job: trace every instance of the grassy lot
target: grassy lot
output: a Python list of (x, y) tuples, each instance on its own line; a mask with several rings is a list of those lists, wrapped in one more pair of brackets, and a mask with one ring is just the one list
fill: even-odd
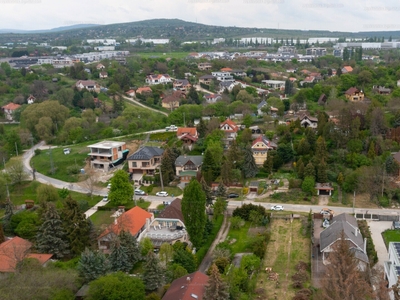
[[(169, 196), (175, 195), (173, 197), (181, 195), (184, 192), (178, 187), (172, 187), (164, 186), (164, 191), (168, 192)], [(151, 195), (156, 195), (156, 193), (162, 190), (161, 187), (154, 187), (150, 193), (148, 194)]]
[[(34, 156), (31, 161), (31, 165), (40, 173), (63, 181), (70, 182), (79, 182), (79, 174), (69, 174), (68, 167), (74, 166), (76, 165), (79, 169), (85, 167), (85, 160), (89, 152), (87, 147), (88, 143), (77, 145), (67, 147), (71, 149), (71, 153), (66, 156), (63, 152), (63, 148), (55, 148), (51, 150), (42, 150), (39, 154)], [(51, 175), (51, 159), (52, 159), (54, 166), (55, 173)]]
[(237, 241), (232, 244), (232, 253), (238, 253), (245, 252), (247, 251), (248, 233), (250, 226), (250, 222), (246, 222), (244, 226), (239, 229), (234, 229), (230, 228), (227, 238), (229, 241), (235, 240)]
[[(145, 210), (149, 209), (148, 208), (151, 204), (151, 202), (137, 199), (136, 203), (137, 205), (138, 206)], [(124, 205), (126, 210), (129, 209), (133, 208), (135, 205), (135, 201), (132, 201), (125, 205)], [(105, 206), (105, 207), (112, 208), (118, 208), (110, 202), (108, 202)]]
[(391, 242), (400, 242), (400, 230), (387, 230), (383, 232), (382, 235), (385, 242), (386, 247), (388, 247), (390, 241)]
[[(292, 277), (296, 272), (295, 267), (300, 260), (310, 265), (310, 238), (303, 235), (302, 224), (300, 220), (294, 220), (292, 223), (283, 219), (274, 219), (271, 224), (271, 239), (267, 247), (267, 251), (263, 263), (262, 271), (267, 267), (272, 267), (272, 271), (279, 274), (278, 284), (274, 281), (269, 281), (267, 272), (260, 272), (257, 282), (257, 288), (261, 288), (265, 290), (268, 299), (293, 299), (296, 291), (292, 286)], [(305, 283), (305, 287), (309, 286), (310, 281)]]
[[(30, 182), (26, 182), (21, 185), (16, 185), (10, 186), (10, 199), (14, 205), (21, 205), (25, 203), (25, 200), (33, 200), (37, 204), (37, 188), (43, 184), (36, 181), (32, 181)], [(77, 193), (79, 192), (69, 191), (72, 198), (78, 201), (88, 201), (89, 206), (93, 206), (101, 200), (102, 196), (96, 196), (90, 197), (85, 194)], [(59, 201), (58, 205), (62, 203), (60, 199)]]
[(109, 211), (98, 211), (93, 214), (93, 215), (89, 217), (90, 219), (96, 227), (100, 227), (103, 225), (109, 225), (115, 220), (110, 216), (115, 212)]

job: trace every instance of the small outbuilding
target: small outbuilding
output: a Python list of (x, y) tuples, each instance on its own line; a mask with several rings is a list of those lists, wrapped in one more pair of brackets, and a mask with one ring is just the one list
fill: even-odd
[(331, 196), (334, 189), (331, 183), (317, 183), (315, 188), (317, 191), (317, 195), (327, 195)]

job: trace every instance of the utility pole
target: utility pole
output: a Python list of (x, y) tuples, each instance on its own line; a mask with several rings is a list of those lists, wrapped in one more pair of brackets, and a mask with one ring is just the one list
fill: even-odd
[(54, 165), (53, 161), (52, 154), (51, 146), (49, 146), (50, 154), (50, 160), (51, 174), (54, 174)]
[(356, 193), (354, 190), (353, 204), (353, 214), (355, 214), (355, 201)]
[(383, 198), (384, 191), (384, 187), (385, 173), (385, 164), (383, 167), (382, 185), (381, 197), (382, 196)]
[(134, 200), (135, 206), (137, 206), (136, 197), (135, 191), (136, 189), (135, 185), (133, 185), (134, 191)]
[(160, 179), (162, 191), (164, 191), (163, 179), (161, 169), (161, 163), (159, 167), (160, 175)]
[(18, 156), (18, 151), (17, 142), (15, 142), (16, 155)]

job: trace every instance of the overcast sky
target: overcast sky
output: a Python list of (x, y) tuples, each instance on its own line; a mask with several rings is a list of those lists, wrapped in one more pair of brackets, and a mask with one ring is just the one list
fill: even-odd
[(349, 31), (353, 32), (362, 31), (389, 31), (400, 30), (400, 2), (396, 0), (379, 0), (371, 1), (349, 0), (204, 0), (111, 0), (0, 0), (0, 29), (21, 29), (28, 30), (47, 29), (78, 24), (107, 24), (129, 22), (158, 18), (174, 18), (211, 25), (289, 29), (314, 30)]

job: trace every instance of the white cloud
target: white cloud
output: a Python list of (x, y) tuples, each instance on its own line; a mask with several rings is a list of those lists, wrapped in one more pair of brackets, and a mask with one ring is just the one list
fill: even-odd
[(47, 29), (75, 24), (92, 23), (101, 24), (122, 23), (157, 18), (176, 18), (188, 21), (212, 25), (269, 28), (292, 29), (307, 30), (356, 31), (400, 30), (400, 22), (398, 18), (400, 10), (400, 4), (396, 0), (360, 1), (351, 2), (343, 0), (303, 0), (297, 1), (289, 0), (152, 0), (127, 2), (122, 0), (91, 0), (85, 1), (71, 0), (67, 1), (63, 0), (54, 1), (46, 0), (0, 0), (0, 28), (27, 29)]

